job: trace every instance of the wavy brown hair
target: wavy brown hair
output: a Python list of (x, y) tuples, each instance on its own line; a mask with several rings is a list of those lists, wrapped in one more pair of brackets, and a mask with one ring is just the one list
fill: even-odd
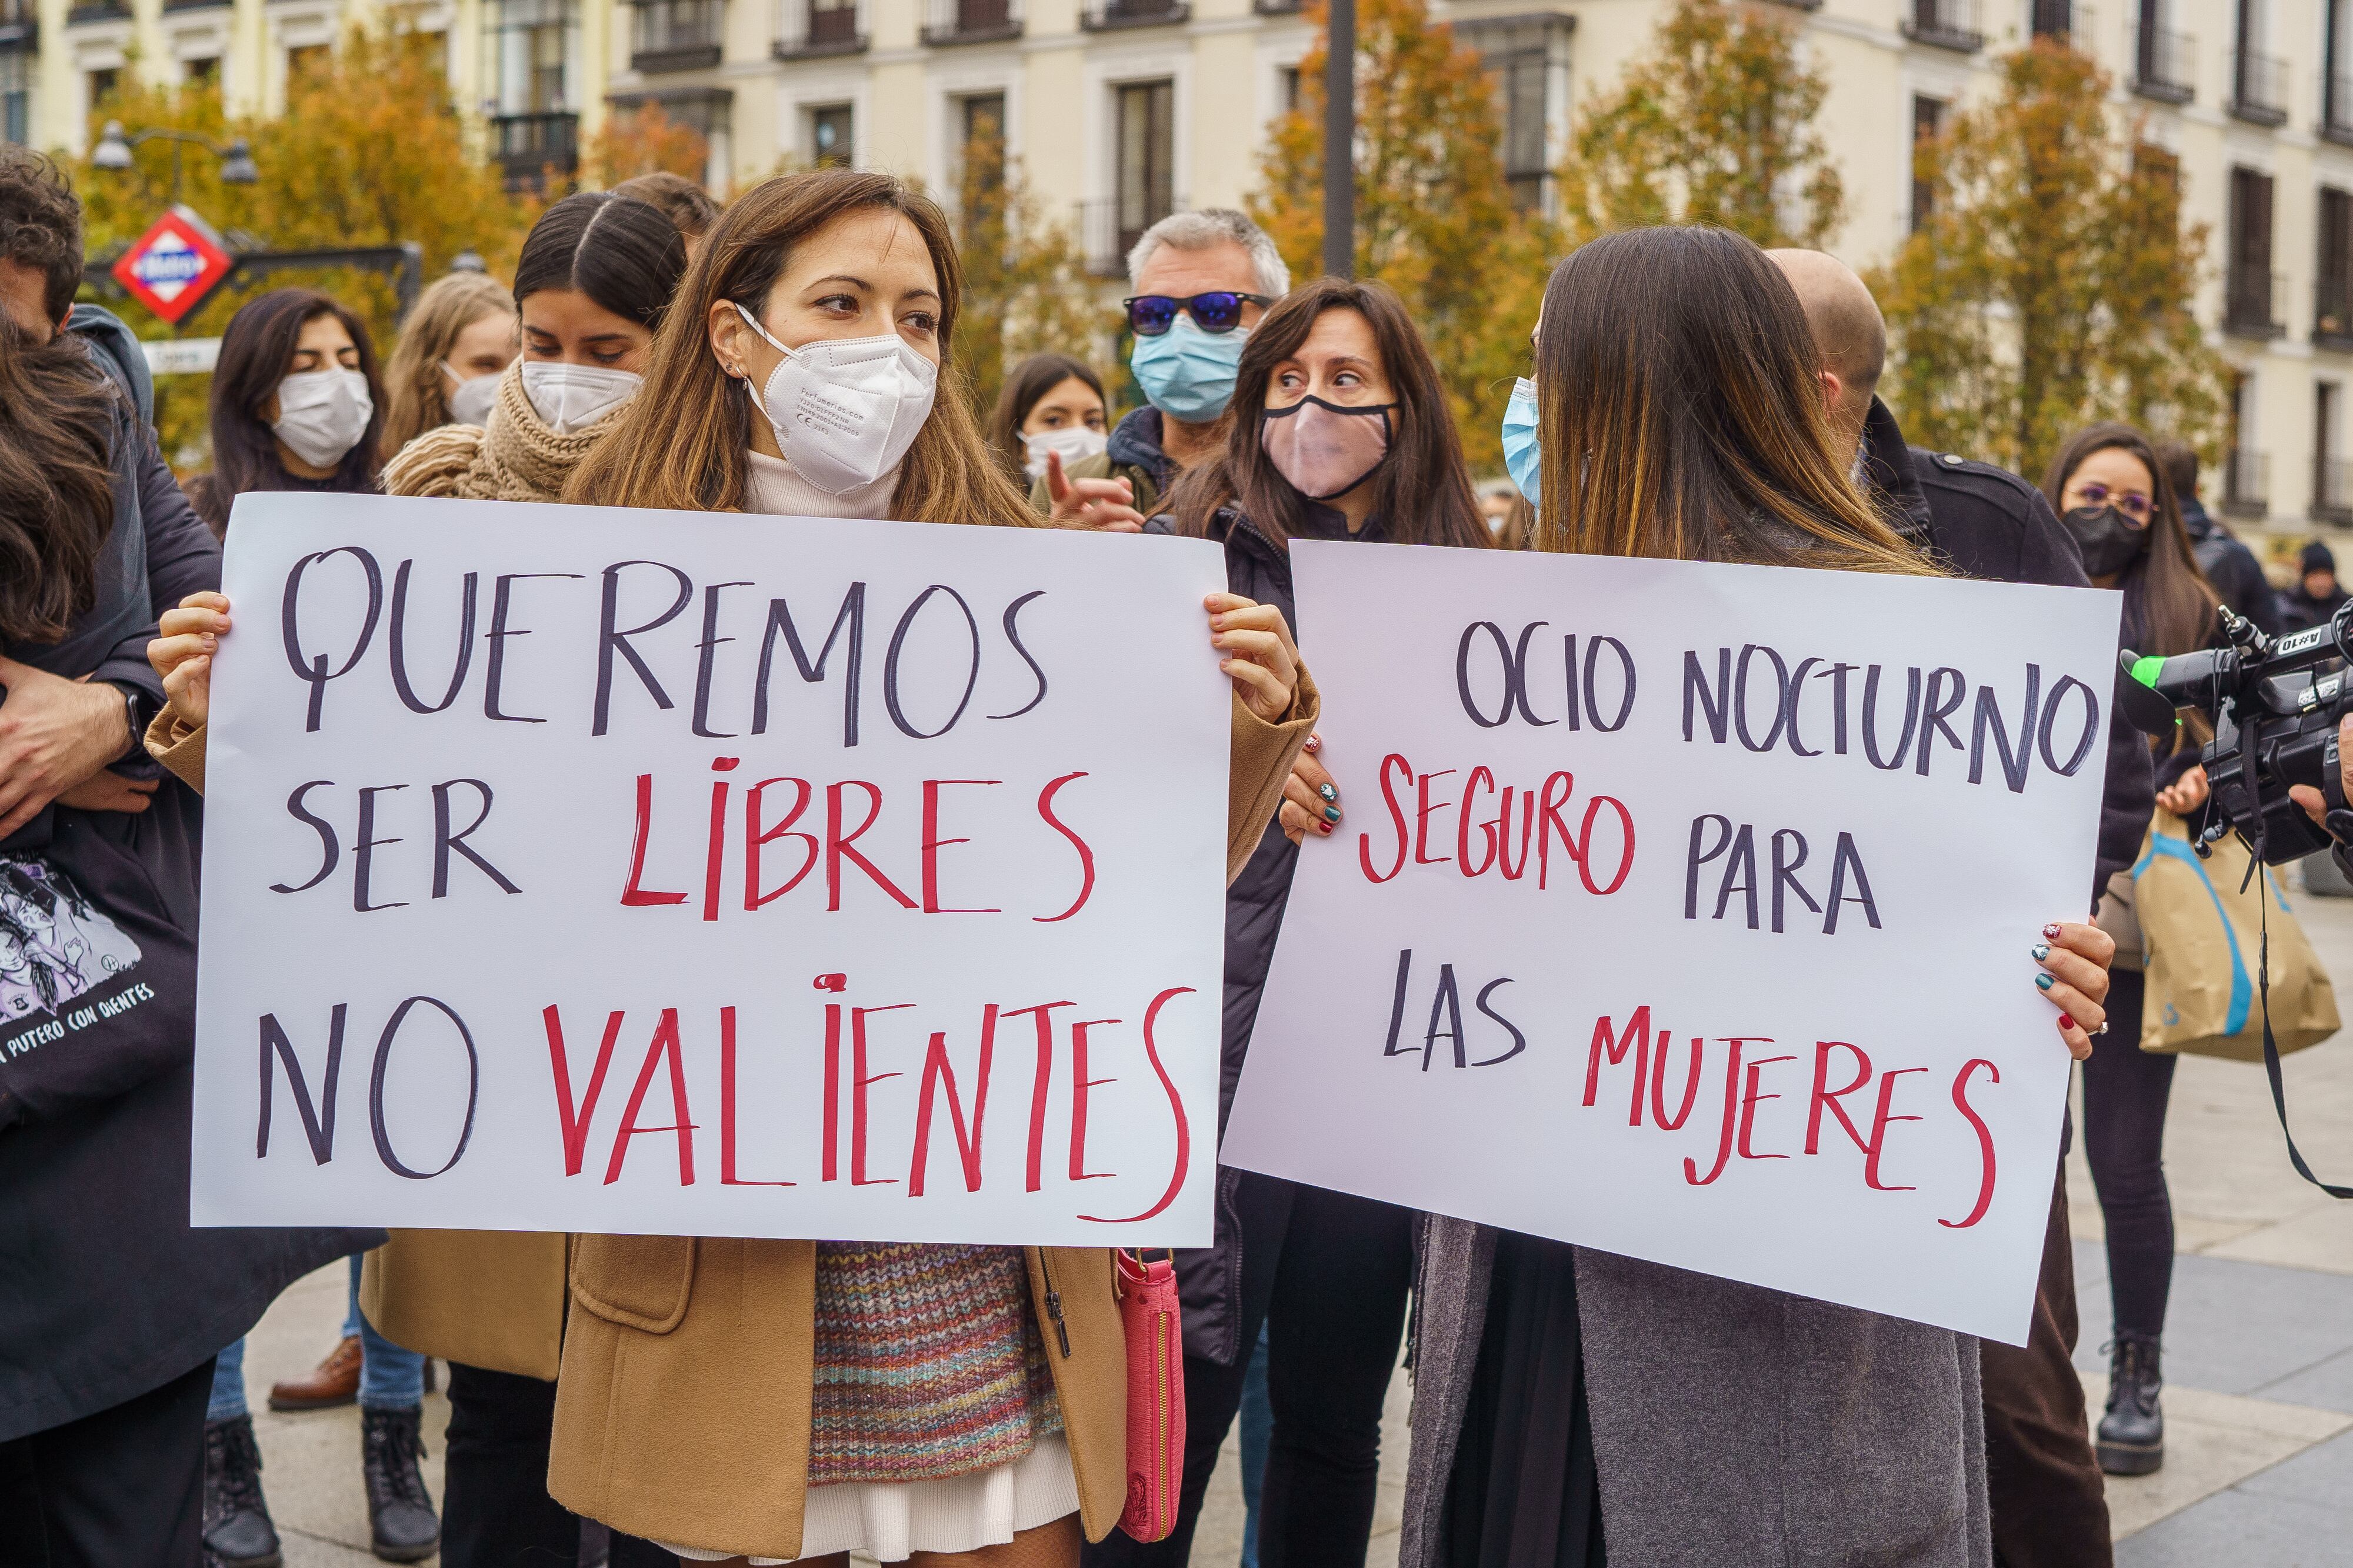
[(1818, 356), (1802, 308), (1783, 273), (1755, 243), (1719, 227), (1674, 226), (1622, 231), (1589, 241), (1556, 266), (1546, 289), (1535, 360), (1541, 457), (1539, 550), (1935, 575), (1936, 569), (1888, 526), (1853, 485), (1828, 424)]
[[(5, 316), (0, 316), (0, 640), (16, 644), (55, 644), (96, 601), (96, 562), (114, 523), (110, 442), (118, 428), (113, 385), (95, 366), (82, 339), (62, 331), (42, 345)], [(125, 438), (138, 438), (125, 423)]]
[(1326, 277), (1297, 288), (1272, 307), (1251, 331), (1240, 355), (1224, 450), (1183, 475), (1166, 501), (1179, 535), (1207, 537), (1219, 508), (1234, 505), (1272, 541), (1282, 545), (1297, 531), (1306, 501), (1275, 467), (1261, 443), (1262, 413), (1274, 371), (1299, 351), (1324, 311), (1350, 309), (1366, 318), (1396, 401), (1388, 455), (1373, 478), (1373, 513), (1383, 519), (1388, 542), (1484, 548), (1494, 542), (1481, 512), (1449, 404), (1430, 352), (1398, 296), (1385, 284)]
[(876, 207), (896, 213), (914, 226), (930, 254), (941, 299), (937, 333), (942, 357), (934, 407), (903, 461), (891, 512), (898, 520), (1032, 527), (1045, 524), (988, 453), (971, 413), (969, 394), (950, 350), (964, 279), (948, 222), (937, 205), (895, 176), (840, 167), (773, 177), (733, 201), (702, 244), (653, 341), (641, 389), (614, 417), (615, 426), (574, 472), (564, 498), (573, 502), (673, 510), (735, 510), (744, 503), (754, 401), (722, 367), (708, 341), (712, 307), (727, 300), (760, 318), (794, 248), (844, 215)]
[(1094, 392), (1103, 403), (1107, 426), (1111, 416), (1111, 401), (1095, 370), (1075, 357), (1055, 353), (1040, 353), (1025, 358), (1008, 374), (987, 424), (986, 437), (991, 450), (1005, 466), (1008, 479), (1018, 486), (1028, 484), (1028, 450), (1021, 427), (1038, 403), (1065, 380), (1077, 379)]
[(2069, 480), (2086, 459), (2100, 450), (2119, 449), (2138, 459), (2151, 474), (2154, 507), (2147, 550), (2124, 574), (2118, 584), (2125, 595), (2125, 635), (2136, 651), (2174, 656), (2207, 647), (2217, 626), (2220, 597), (2198, 565), (2168, 470), (2158, 460), (2153, 443), (2138, 428), (2111, 420), (2085, 426), (2063, 442), (2046, 472), (2041, 488), (2055, 513), (2065, 515), (2061, 498)]
[(459, 334), (479, 321), (494, 315), (515, 320), (516, 303), (504, 287), (482, 273), (452, 272), (427, 288), (407, 317), (384, 370), (387, 403), (380, 451), (386, 462), (417, 436), (451, 422), (448, 406), (449, 375), (443, 366)]

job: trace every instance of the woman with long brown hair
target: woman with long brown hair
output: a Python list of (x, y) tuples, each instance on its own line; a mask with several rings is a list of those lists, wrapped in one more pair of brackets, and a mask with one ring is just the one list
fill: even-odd
[[(1180, 1568), (1188, 1557), (1204, 1496), (1264, 1324), (1272, 1418), (1260, 1523), (1261, 1550), (1271, 1563), (1362, 1563), (1377, 1496), (1380, 1415), (1397, 1356), (1412, 1272), (1412, 1213), (1391, 1204), (1221, 1167), (1214, 1245), (1176, 1255), (1186, 1321), (1187, 1461), (1175, 1531), (1148, 1546), (1117, 1535), (1088, 1550), (1090, 1568), (1134, 1563)], [(1290, 542), (1303, 539), (1483, 547), (1490, 544), (1436, 364), (1401, 300), (1384, 284), (1326, 278), (1301, 287), (1270, 308), (1240, 352), (1224, 444), (1178, 479), (1146, 531), (1220, 542), (1232, 589), (1293, 616)], [(1303, 840), (1331, 836), (1342, 816), (1338, 791), (1319, 753), (1297, 760), (1282, 807), (1228, 892), (1220, 1125), (1250, 1044), (1261, 993)]]
[[(992, 1568), (1073, 1563), (1081, 1538), (1106, 1535), (1125, 1502), (1124, 1361), (1104, 1249), (763, 1241), (584, 1237), (576, 1258), (549, 1486), (565, 1505), (696, 1558), (802, 1559), (865, 1551), (883, 1560), (987, 1553)], [(947, 220), (936, 205), (893, 176), (834, 169), (773, 179), (736, 199), (705, 239), (651, 352), (643, 392), (575, 476), (565, 499), (607, 505), (1033, 527), (1041, 520), (986, 447), (949, 353), (963, 281)], [(1255, 844), (1316, 710), (1279, 613), (1229, 594), (1208, 603), (1214, 639), (1234, 689), (1229, 875)], [(1126, 509), (1089, 490), (1057, 508), (1060, 523), (1096, 527), (1124, 520)], [(659, 1326), (634, 1305), (670, 1300)], [(822, 399), (823, 423), (792, 416)]]
[[(2161, 1340), (2175, 1247), (2170, 1202), (2162, 1163), (2162, 1142), (2175, 1057), (2137, 1050), (2146, 991), (2128, 874), (2117, 873), (2101, 904), (2102, 925), (2125, 935), (2108, 1006), (2117, 1045), (2083, 1063), (2084, 1146), (2104, 1215), (2113, 1317), (2110, 1393), (2095, 1439), (2095, 1458), (2110, 1474), (2147, 1474), (2162, 1465)], [(2078, 547), (2094, 586), (2123, 591), (2122, 641), (2137, 652), (2171, 656), (2207, 647), (2219, 630), (2219, 596), (2199, 566), (2169, 476), (2146, 435), (2125, 424), (2103, 421), (2078, 431), (2061, 445), (2042, 487)], [(2201, 719), (2190, 714), (2175, 736), (2153, 742), (2159, 810), (2188, 817), (2200, 812), (2209, 793), (2198, 750), (2209, 734)]]
[[(1422, 1232), (1414, 1430), (1402, 1568), (1593, 1568), (1609, 1561), (1677, 1568), (1790, 1562), (1989, 1568), (1990, 1552), (1976, 1341), (1951, 1331), (1525, 1235), (1430, 1215)], [(1663, 226), (1592, 240), (1556, 268), (1544, 299), (1535, 366), (1541, 467), (1539, 550), (1923, 575), (1936, 574), (1855, 490), (1825, 416), (1819, 363), (1802, 310), (1787, 279), (1757, 246), (1721, 229)], [(2109, 941), (2093, 926), (2055, 922), (2036, 942), (2040, 977), (2066, 1048), (2082, 1057), (2101, 1020)]]
[(385, 395), (370, 335), (358, 315), (335, 299), (314, 290), (290, 288), (268, 291), (242, 305), (225, 328), (210, 395), (213, 468), (185, 487), (198, 515), (223, 538), (236, 497), (249, 490), (301, 490), (373, 494), (378, 487)]
[(520, 345), (515, 302), (506, 288), (481, 272), (451, 272), (426, 289), (408, 315), (385, 369), (388, 405), (382, 438), (382, 455), (387, 461), (423, 432), (454, 423), (479, 426), (486, 424), (501, 374), (517, 356)]

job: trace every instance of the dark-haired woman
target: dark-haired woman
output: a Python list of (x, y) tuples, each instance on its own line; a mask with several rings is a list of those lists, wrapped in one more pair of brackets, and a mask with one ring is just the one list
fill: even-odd
[[(2102, 925), (2123, 937), (2109, 1005), (2113, 1045), (2084, 1063), (2084, 1148), (2103, 1212), (2113, 1314), (2110, 1389), (2094, 1445), (2099, 1465), (2112, 1474), (2147, 1474), (2161, 1467), (2164, 1448), (2160, 1346), (2174, 1253), (2173, 1224), (2162, 1159), (2163, 1132), (2176, 1058), (2137, 1049), (2146, 987), (2129, 875), (2117, 873), (2101, 904)], [(2145, 435), (2126, 425), (2105, 421), (2082, 429), (2062, 445), (2042, 487), (2077, 544), (2094, 586), (2123, 591), (2123, 645), (2141, 653), (2180, 654), (2208, 646), (2219, 627), (2219, 596), (2200, 570), (2168, 476)], [(2209, 794), (2205, 773), (2196, 761), (2205, 731), (2186, 727), (2178, 736), (2154, 742), (2158, 809), (2187, 817), (2199, 814)]]
[[(1215, 1245), (1176, 1254), (1185, 1314), (1187, 1459), (1176, 1531), (1154, 1545), (1116, 1534), (1087, 1551), (1089, 1564), (1184, 1564), (1218, 1454), (1236, 1414), (1261, 1323), (1268, 1331), (1267, 1382), (1273, 1418), (1258, 1521), (1260, 1561), (1273, 1568), (1316, 1563), (1359, 1568), (1367, 1549), (1377, 1494), (1380, 1414), (1396, 1362), (1412, 1272), (1412, 1214), (1391, 1205), (1221, 1166)], [(1252, 416), (1232, 420), (1223, 448), (1179, 479), (1146, 531), (1219, 541), (1231, 589), (1295, 617), (1289, 544), (1298, 538), (1482, 547), (1491, 544), (1433, 359), (1397, 295), (1382, 285), (1324, 279), (1294, 290), (1269, 310), (1241, 350), (1231, 407)], [(1319, 753), (1296, 762), (1283, 805), (1228, 892), (1220, 1128), (1250, 1046), (1259, 1002), (1303, 839), (1330, 836), (1342, 817), (1337, 790)]]
[(1030, 485), (1044, 475), (1049, 453), (1056, 454), (1066, 468), (1106, 449), (1108, 405), (1100, 377), (1083, 362), (1061, 353), (1039, 353), (1024, 360), (1008, 374), (988, 422), (987, 438), (1018, 484)]
[(522, 354), (501, 377), (484, 425), (448, 425), (417, 437), (385, 467), (385, 489), (395, 495), (547, 501), (558, 499), (573, 469), (613, 425), (612, 416), (638, 393), (649, 346), (687, 266), (686, 244), (672, 219), (649, 203), (607, 191), (569, 195), (548, 209), (532, 228), (520, 257), (513, 292), (522, 333)]
[[(1991, 1561), (1977, 1341), (1953, 1331), (1464, 1221), (1427, 1215), (1421, 1236), (1417, 1373), (1401, 1568), (1754, 1568), (1788, 1563), (1872, 1563), (1876, 1568), (1989, 1568)], [(1585, 244), (1555, 269), (1544, 300), (1534, 375), (1540, 452), (1539, 550), (1922, 575), (1935, 573), (1857, 492), (1827, 423), (1813, 340), (1788, 279), (1752, 242), (1715, 228), (1662, 227), (1622, 232)], [(2054, 922), (2031, 940), (2062, 1043), (2081, 1058), (2102, 1021), (2110, 941), (2094, 926)]]
[(239, 308), (224, 331), (210, 396), (213, 468), (188, 484), (190, 500), (216, 535), (224, 537), (235, 499), (247, 491), (310, 490), (329, 493), (374, 493), (377, 488), (385, 393), (368, 331), (356, 313), (324, 293), (283, 288), (259, 296)]

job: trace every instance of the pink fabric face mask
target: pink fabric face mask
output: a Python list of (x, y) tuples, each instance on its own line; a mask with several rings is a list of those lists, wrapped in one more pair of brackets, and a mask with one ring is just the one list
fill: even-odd
[(1328, 500), (1346, 494), (1370, 477), (1386, 458), (1391, 439), (1390, 411), (1396, 405), (1354, 407), (1334, 405), (1311, 395), (1291, 407), (1265, 410), (1261, 426), (1261, 444), (1279, 472), (1307, 500)]

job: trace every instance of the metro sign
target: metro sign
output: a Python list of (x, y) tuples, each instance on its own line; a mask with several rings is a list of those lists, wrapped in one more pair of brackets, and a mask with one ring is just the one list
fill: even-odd
[(192, 208), (176, 205), (164, 213), (113, 265), (111, 274), (131, 294), (158, 317), (174, 325), (189, 314), (228, 276), (236, 264), (220, 237)]

